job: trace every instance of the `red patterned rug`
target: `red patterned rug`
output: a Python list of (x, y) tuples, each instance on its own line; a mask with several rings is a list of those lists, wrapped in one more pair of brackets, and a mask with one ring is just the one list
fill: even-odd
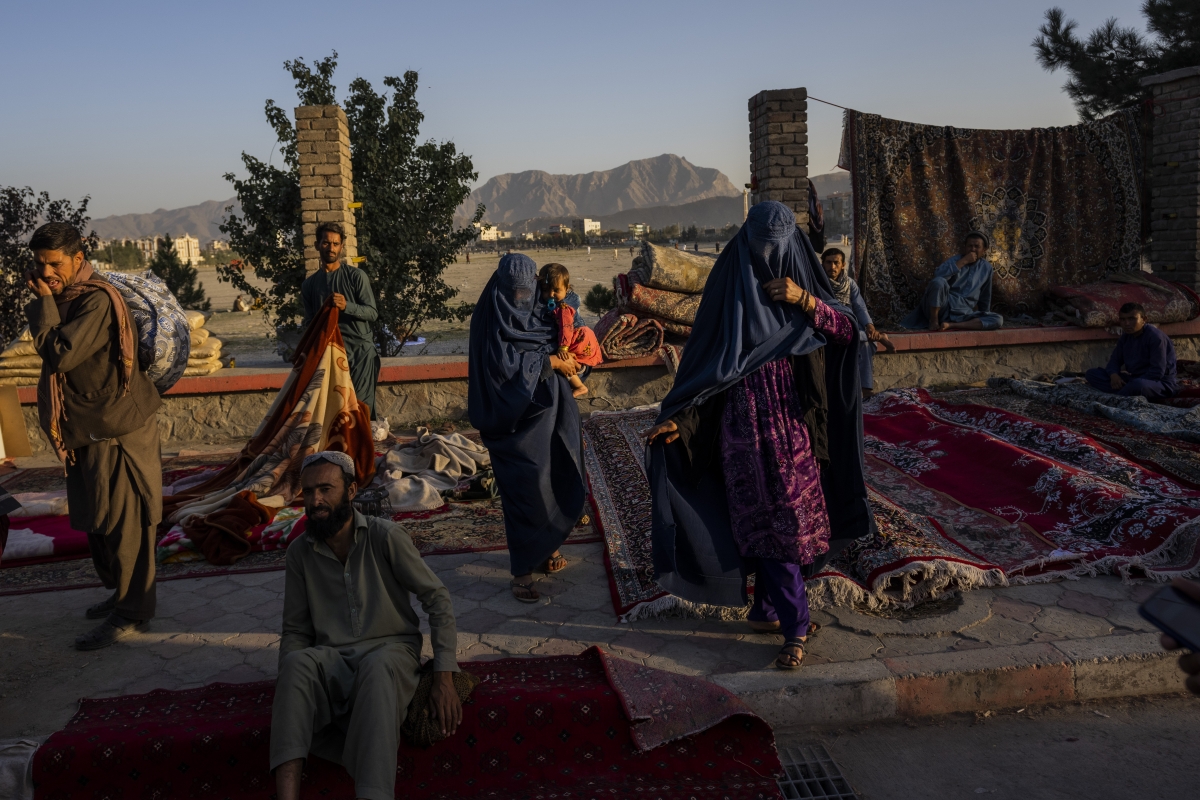
[[(936, 504), (909, 506), (873, 490), (871, 497), (879, 534), (859, 542), (806, 584), (812, 607), (858, 603), (871, 607), (893, 604), (911, 605), (947, 590), (1002, 584), (1005, 578), (996, 564), (961, 544), (934, 521), (945, 509)], [(658, 414), (656, 409), (596, 413), (584, 424), (585, 452), (596, 524), (605, 541), (605, 558), (614, 610), (621, 621), (682, 611), (695, 614), (737, 617), (747, 610), (700, 608), (664, 592), (653, 580), (651, 536), (651, 500), (643, 465), (644, 435)], [(971, 517), (970, 511), (955, 509), (954, 520)]]
[(983, 405), (956, 405), (935, 399), (922, 389), (886, 391), (867, 402), (864, 420), (867, 453), (908, 478), (928, 495), (939, 494), (959, 505), (1020, 528), (1024, 535), (999, 537), (1000, 548), (988, 547), (986, 541), (973, 542), (973, 550), (1004, 569), (1010, 580), (1019, 574), (1027, 578), (1115, 571), (1127, 576), (1135, 569), (1161, 578), (1198, 573), (1200, 529), (1200, 494), (1111, 451), (1086, 434)]
[[(465, 705), (463, 724), (455, 735), (425, 751), (400, 745), (396, 797), (433, 800), (570, 798), (580, 800), (637, 796), (655, 800), (753, 800), (782, 797), (775, 780), (782, 772), (770, 728), (735, 697), (714, 684), (629, 663), (592, 648), (578, 655), (520, 658), (463, 664), (484, 680)], [(79, 711), (64, 729), (52, 735), (33, 757), (35, 796), (41, 800), (66, 800), (79, 797), (136, 798), (210, 797), (265, 800), (275, 793), (268, 765), (273, 682), (216, 684), (197, 689), (82, 701)], [(304, 797), (354, 798), (352, 782), (341, 767), (314, 757), (307, 762), (302, 791)]]

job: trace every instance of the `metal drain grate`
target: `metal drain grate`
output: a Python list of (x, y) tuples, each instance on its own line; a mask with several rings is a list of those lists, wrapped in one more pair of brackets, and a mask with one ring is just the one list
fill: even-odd
[(857, 800), (856, 794), (824, 746), (818, 744), (784, 748), (780, 752), (781, 761), (786, 776), (778, 782), (784, 797), (788, 800), (806, 799)]

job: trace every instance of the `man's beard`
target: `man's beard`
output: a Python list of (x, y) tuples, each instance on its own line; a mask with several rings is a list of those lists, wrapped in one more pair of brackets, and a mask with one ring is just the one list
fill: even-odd
[(314, 517), (310, 512), (307, 518), (306, 533), (319, 541), (324, 542), (339, 532), (342, 528), (353, 516), (353, 507), (347, 493), (344, 493), (341, 502), (322, 517)]

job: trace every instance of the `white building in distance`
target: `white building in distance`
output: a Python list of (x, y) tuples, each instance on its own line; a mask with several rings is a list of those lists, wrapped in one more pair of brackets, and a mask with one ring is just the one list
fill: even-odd
[(633, 223), (628, 225), (629, 235), (634, 238), (649, 235), (650, 231), (650, 225), (643, 223)]
[(583, 219), (578, 219), (573, 222), (572, 228), (577, 232), (584, 236), (601, 233), (601, 225), (599, 221), (585, 218)]

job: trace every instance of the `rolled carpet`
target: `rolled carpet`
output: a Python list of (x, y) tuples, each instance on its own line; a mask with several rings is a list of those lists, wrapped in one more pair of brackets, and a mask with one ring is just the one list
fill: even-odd
[(629, 308), (639, 315), (647, 314), (683, 325), (691, 326), (694, 322), (702, 296), (698, 294), (685, 294), (653, 288), (648, 286), (635, 284), (631, 288), (629, 298)]
[(690, 254), (685, 251), (662, 247), (647, 242), (643, 244), (640, 258), (641, 264), (635, 263), (640, 259), (635, 259), (634, 270), (645, 273), (645, 283), (651, 287), (663, 290), (688, 294), (698, 294), (703, 292), (704, 287), (715, 261), (706, 257)]
[(634, 314), (616, 308), (609, 311), (599, 320), (594, 329), (605, 358), (612, 361), (643, 357), (654, 355), (663, 345), (663, 325), (652, 319), (640, 319)]

